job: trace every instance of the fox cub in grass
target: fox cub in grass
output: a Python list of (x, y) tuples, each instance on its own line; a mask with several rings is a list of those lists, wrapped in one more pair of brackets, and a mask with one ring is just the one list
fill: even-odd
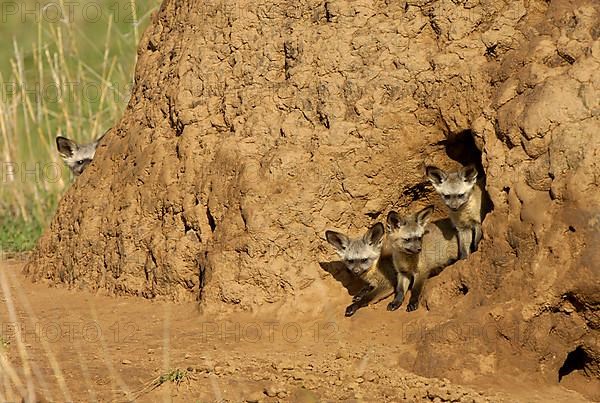
[(389, 303), (387, 309), (393, 311), (400, 307), (409, 288), (411, 288), (411, 296), (407, 308), (409, 312), (418, 309), (419, 299), (425, 282), (429, 276), (458, 260), (458, 247), (456, 233), (449, 219), (440, 220), (430, 223), (431, 216), (434, 210), (434, 206), (429, 206), (417, 212), (406, 217), (401, 217), (396, 211), (391, 211), (387, 217), (388, 242), (392, 252), (393, 265), (397, 273), (394, 299)]
[(106, 131), (101, 137), (90, 143), (83, 144), (79, 144), (72, 140), (61, 136), (56, 137), (56, 145), (60, 156), (75, 176), (79, 176), (84, 171), (94, 158), (96, 149), (99, 143), (106, 134)]
[(481, 225), (484, 213), (483, 208), (483, 183), (477, 180), (478, 174), (475, 165), (468, 165), (456, 171), (446, 172), (434, 166), (426, 166), (426, 175), (449, 210), (449, 216), (458, 234), (459, 256), (461, 260), (468, 257), (471, 251), (476, 251), (482, 236)]
[(396, 274), (393, 266), (392, 257), (385, 247), (385, 229), (382, 223), (378, 223), (373, 226), (361, 237), (353, 238), (341, 233), (333, 231), (325, 231), (326, 239), (336, 250), (347, 269), (367, 284), (353, 297), (352, 304), (346, 308), (345, 316), (351, 316), (361, 307), (377, 297), (384, 298), (392, 294), (394, 288)]

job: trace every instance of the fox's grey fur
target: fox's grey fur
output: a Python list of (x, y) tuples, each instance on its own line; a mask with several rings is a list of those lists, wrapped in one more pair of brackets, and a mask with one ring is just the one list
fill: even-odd
[(466, 258), (472, 250), (476, 250), (482, 237), (481, 225), (483, 218), (483, 183), (477, 180), (478, 173), (474, 165), (463, 166), (459, 171), (447, 172), (433, 166), (426, 166), (426, 174), (436, 191), (442, 198), (449, 211), (449, 216), (458, 233), (458, 238), (460, 259)]
[(56, 137), (56, 143), (59, 154), (63, 160), (75, 176), (79, 176), (91, 162), (94, 158), (96, 149), (99, 143), (106, 134), (106, 131), (101, 137), (91, 143), (79, 144), (72, 140), (61, 136)]
[(399, 308), (409, 288), (411, 288), (411, 296), (407, 308), (409, 312), (418, 309), (419, 300), (425, 281), (434, 272), (438, 272), (458, 259), (458, 247), (456, 233), (449, 219), (441, 220), (430, 223), (431, 216), (434, 210), (434, 206), (429, 206), (417, 212), (406, 217), (401, 217), (396, 211), (391, 211), (387, 217), (387, 241), (392, 253), (394, 267), (397, 272), (397, 279), (394, 300), (388, 304), (388, 310), (392, 311)]
[[(357, 309), (379, 296), (383, 298), (389, 296), (392, 292), (396, 281), (391, 254), (384, 249), (385, 239), (384, 241), (385, 231), (383, 224), (378, 223), (373, 226), (361, 237), (353, 238), (341, 233), (333, 231), (325, 231), (326, 239), (336, 250), (341, 260), (350, 272), (363, 280), (366, 284), (353, 298), (353, 303), (346, 308), (345, 316), (352, 316)], [(388, 293), (382, 296), (384, 292)]]

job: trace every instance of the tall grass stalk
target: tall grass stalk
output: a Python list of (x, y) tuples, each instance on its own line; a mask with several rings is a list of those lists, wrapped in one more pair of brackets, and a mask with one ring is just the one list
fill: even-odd
[[(36, 18), (18, 13), (5, 21), (12, 29), (12, 40), (5, 41), (0, 53), (0, 174), (3, 182), (0, 188), (0, 250), (20, 251), (32, 248), (53, 215), (60, 197), (73, 179), (56, 152), (55, 136), (62, 135), (80, 142), (92, 141), (117, 122), (128, 100), (134, 69), (139, 30), (147, 25), (151, 11), (159, 5), (159, 1), (109, 0), (99, 2), (103, 18), (94, 21), (86, 20), (85, 15), (76, 8), (73, 18), (49, 21), (40, 16)], [(85, 6), (85, 1), (78, 6)]]

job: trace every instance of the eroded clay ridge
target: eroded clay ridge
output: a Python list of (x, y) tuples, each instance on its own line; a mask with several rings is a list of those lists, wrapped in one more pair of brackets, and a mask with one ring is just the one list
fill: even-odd
[[(360, 231), (380, 219), (391, 209), (437, 201), (423, 175), (423, 162), (445, 164), (454, 153), (456, 159), (479, 159), (487, 175), (487, 190), (495, 208), (483, 223), (484, 238), (479, 251), (432, 280), (425, 297), (426, 307), (459, 326), (474, 322), (490, 334), (461, 344), (439, 331), (437, 343), (422, 342), (416, 370), (427, 375), (458, 377), (507, 369), (516, 351), (528, 364), (522, 371), (538, 371), (554, 383), (569, 351), (580, 357), (571, 366), (595, 377), (600, 376), (598, 250), (600, 227), (599, 157), (600, 141), (600, 13), (598, 1), (362, 1), (236, 2), (235, 7), (217, 2), (166, 0), (140, 43), (135, 86), (128, 110), (97, 151), (96, 159), (65, 195), (55, 217), (26, 270), (33, 278), (114, 293), (185, 300), (200, 298), (207, 307), (223, 303), (245, 310), (278, 300), (309, 307), (315, 295), (327, 296), (346, 292), (318, 264), (332, 259), (322, 234), (329, 227)], [(431, 348), (444, 349), (443, 359), (431, 364)]]

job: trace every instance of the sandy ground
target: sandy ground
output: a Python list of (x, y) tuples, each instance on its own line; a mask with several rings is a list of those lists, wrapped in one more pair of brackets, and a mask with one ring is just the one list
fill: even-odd
[(2, 300), (1, 320), (4, 350), (0, 383), (0, 400), (8, 402), (31, 387), (40, 401), (116, 401), (276, 402), (356, 401), (373, 402), (488, 402), (567, 402), (585, 401), (580, 395), (558, 386), (536, 384), (534, 380), (494, 377), (484, 384), (456, 385), (446, 380), (422, 378), (400, 368), (402, 361), (413, 358), (409, 334), (415, 335), (415, 328), (407, 325), (407, 315), (417, 319), (428, 312), (388, 314), (383, 303), (364, 309), (350, 319), (343, 316), (343, 306), (332, 307), (331, 316), (323, 318), (292, 318), (272, 313), (209, 316), (200, 312), (195, 304), (176, 304), (131, 298), (115, 298), (31, 283), (21, 275), (22, 262), (5, 262), (0, 269)]

